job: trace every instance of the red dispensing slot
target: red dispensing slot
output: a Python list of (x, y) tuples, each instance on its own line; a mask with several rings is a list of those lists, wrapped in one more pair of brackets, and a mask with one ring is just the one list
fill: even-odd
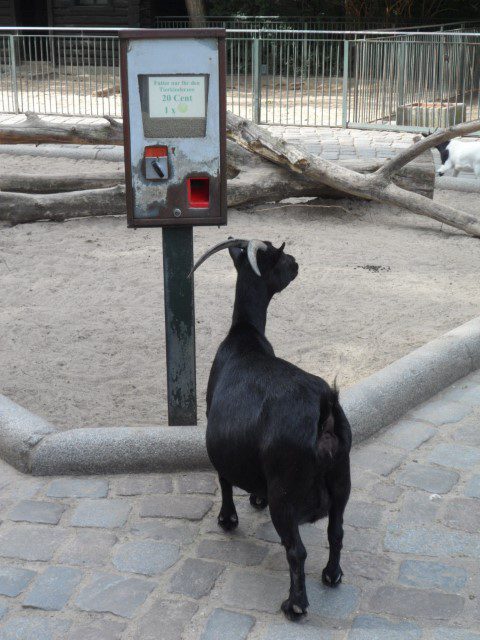
[(188, 198), (189, 208), (209, 208), (210, 204), (209, 182), (209, 178), (189, 178), (187, 181)]

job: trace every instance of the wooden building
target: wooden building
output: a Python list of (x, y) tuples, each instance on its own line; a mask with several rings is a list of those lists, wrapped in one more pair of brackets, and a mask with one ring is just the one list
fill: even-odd
[(4, 26), (75, 27), (155, 27), (155, 16), (161, 17), (170, 15), (181, 16), (187, 14), (184, 0), (0, 0), (0, 26)]

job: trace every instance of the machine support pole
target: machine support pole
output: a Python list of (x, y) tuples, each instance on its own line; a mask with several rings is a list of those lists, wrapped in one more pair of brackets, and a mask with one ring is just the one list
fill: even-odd
[(176, 227), (166, 227), (162, 228), (166, 343), (168, 414), (168, 422), (170, 426), (197, 425), (195, 342), (194, 275), (189, 280), (187, 276), (193, 264), (193, 226), (178, 226)]

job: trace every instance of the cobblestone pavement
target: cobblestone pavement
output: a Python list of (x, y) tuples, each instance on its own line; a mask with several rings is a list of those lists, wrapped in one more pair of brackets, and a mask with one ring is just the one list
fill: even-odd
[(306, 568), (310, 606), (308, 616), (300, 625), (286, 621), (278, 609), (289, 587), (286, 558), (266, 513), (252, 510), (244, 493), (235, 492), (240, 524), (238, 531), (228, 534), (217, 529), (216, 518), (221, 498), (214, 473), (38, 478), (23, 476), (2, 462), (0, 480), (0, 640), (303, 640), (314, 639), (327, 640), (480, 640), (480, 370), (409, 414), (352, 454), (354, 489), (346, 516), (346, 535), (342, 566), (346, 577), (335, 591), (321, 585), (320, 574), (327, 557), (325, 522), (301, 527), (308, 554)]

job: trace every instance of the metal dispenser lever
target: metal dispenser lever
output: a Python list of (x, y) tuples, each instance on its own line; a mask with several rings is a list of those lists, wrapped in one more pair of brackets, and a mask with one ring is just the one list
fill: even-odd
[(164, 178), (166, 176), (165, 175), (162, 169), (158, 160), (156, 160), (152, 162), (152, 166), (154, 170), (160, 178)]

